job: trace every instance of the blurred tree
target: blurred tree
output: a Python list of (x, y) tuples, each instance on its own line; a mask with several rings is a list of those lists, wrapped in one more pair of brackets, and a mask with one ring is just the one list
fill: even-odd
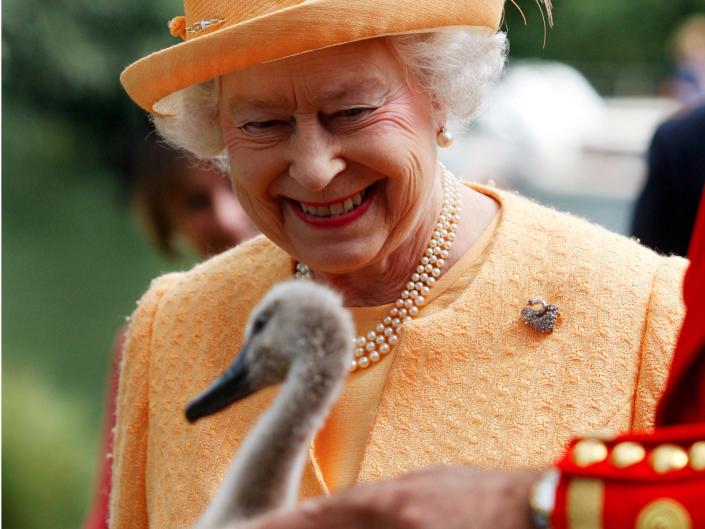
[[(554, 1), (554, 28), (546, 30), (546, 44), (544, 48), (544, 31), (538, 6), (529, 1), (519, 2), (527, 21), (526, 27), (520, 11), (508, 1), (504, 29), (508, 31), (511, 44), (511, 57), (518, 58), (534, 57), (565, 62), (580, 69), (603, 94), (619, 93), (625, 89), (638, 95), (649, 95), (670, 68), (670, 37), (677, 24), (692, 13), (705, 12), (705, 2), (701, 0), (640, 0), (636, 2), (616, 2), (612, 0)], [(638, 77), (626, 87), (621, 86), (619, 81), (628, 76)]]
[(2, 461), (4, 481), (2, 519), (5, 527), (16, 528), (76, 528), (87, 503), (87, 494), (78, 494), (92, 478), (92, 467), (96, 456), (91, 456), (90, 430), (80, 412), (82, 408), (63, 394), (52, 389), (52, 385), (33, 370), (15, 369), (4, 385), (3, 392), (11, 398), (3, 405), (3, 446)]
[(111, 1), (68, 0), (63, 2), (15, 0), (6, 0), (3, 4), (3, 100), (15, 102), (26, 102), (37, 110), (68, 121), (75, 127), (96, 140), (96, 145), (109, 149), (138, 117), (130, 101), (125, 97), (117, 80), (121, 69), (133, 60), (150, 52), (178, 42), (168, 33), (167, 20), (183, 11), (178, 2), (163, 0), (141, 1), (137, 0)]
[(113, 175), (118, 173), (105, 162), (114, 158), (123, 137), (142, 117), (122, 92), (117, 79), (122, 68), (134, 58), (175, 42), (169, 33), (165, 22), (183, 9), (173, 2), (154, 0), (150, 2), (87, 0), (46, 1), (8, 0), (3, 3), (3, 161), (3, 336), (3, 446), (2, 469), (3, 478), (2, 517), (8, 527), (69, 529), (78, 527), (91, 495), (98, 450), (104, 384), (113, 336), (152, 276), (172, 265), (155, 258), (147, 242), (138, 238), (125, 212), (115, 207)]

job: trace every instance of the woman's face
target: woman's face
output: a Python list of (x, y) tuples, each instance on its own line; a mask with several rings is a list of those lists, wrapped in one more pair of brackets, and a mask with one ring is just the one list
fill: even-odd
[(187, 166), (177, 178), (169, 205), (169, 213), (175, 232), (187, 240), (202, 257), (214, 255), (234, 246), (256, 234), (257, 230), (239, 203), (223, 173), (213, 168), (197, 166)]
[(330, 48), (250, 68), (221, 77), (219, 118), (231, 163), (232, 180), (240, 201), (257, 226), (271, 239), (297, 259), (322, 273), (347, 273), (378, 265), (389, 266), (389, 257), (418, 234), (420, 229), (435, 222), (431, 205), (437, 197), (435, 136), (439, 127), (435, 120), (429, 95), (409, 79), (385, 40), (377, 39)]

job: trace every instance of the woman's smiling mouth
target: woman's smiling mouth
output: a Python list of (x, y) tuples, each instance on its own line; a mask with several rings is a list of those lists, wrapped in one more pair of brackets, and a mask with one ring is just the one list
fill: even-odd
[(297, 216), (308, 224), (318, 227), (338, 227), (349, 223), (360, 217), (370, 206), (374, 197), (376, 185), (372, 185), (352, 195), (334, 201), (322, 203), (302, 202), (289, 199), (289, 204)]

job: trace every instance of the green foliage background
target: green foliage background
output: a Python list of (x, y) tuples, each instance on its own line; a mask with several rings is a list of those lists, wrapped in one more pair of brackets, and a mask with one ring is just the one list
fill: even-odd
[[(6, 528), (77, 528), (90, 500), (97, 461), (104, 386), (113, 336), (152, 277), (163, 271), (189, 266), (190, 262), (171, 263), (158, 258), (119, 199), (116, 169), (110, 164), (126, 131), (142, 118), (116, 82), (120, 70), (133, 59), (174, 42), (165, 22), (183, 9), (176, 0), (63, 0), (6, 0), (2, 3), (3, 37), (2, 209), (3, 383), (2, 517)], [(667, 39), (677, 22), (693, 11), (705, 11), (703, 0), (638, 0), (630, 3), (607, 0), (563, 0), (555, 5), (555, 29), (548, 31), (543, 49), (543, 27), (537, 6), (528, 0), (521, 3), (529, 23), (524, 26), (519, 12), (509, 4), (505, 23), (512, 43), (511, 57), (538, 57), (562, 60), (581, 68), (603, 93), (651, 93), (669, 69)]]

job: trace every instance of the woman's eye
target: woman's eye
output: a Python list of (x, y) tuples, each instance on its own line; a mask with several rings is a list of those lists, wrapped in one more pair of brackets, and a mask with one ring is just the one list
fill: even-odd
[(264, 120), (266, 121), (248, 122), (240, 128), (247, 132), (254, 133), (271, 130), (277, 127), (286, 125), (287, 123), (283, 121), (279, 120)]
[(362, 107), (354, 107), (356, 108), (351, 108), (340, 111), (335, 114), (340, 117), (349, 118), (360, 117), (368, 113), (374, 109)]

